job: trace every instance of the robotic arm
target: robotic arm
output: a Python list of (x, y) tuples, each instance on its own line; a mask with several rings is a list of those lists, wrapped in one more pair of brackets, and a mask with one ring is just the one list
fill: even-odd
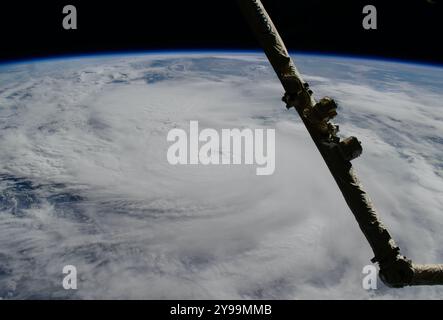
[(282, 99), (288, 109), (294, 107), (301, 118), (336, 182), (357, 222), (373, 251), (375, 256), (371, 261), (379, 263), (381, 280), (387, 285), (394, 288), (416, 285), (443, 285), (443, 264), (427, 265), (414, 264), (408, 259), (400, 254), (400, 250), (385, 227), (380, 220), (374, 206), (360, 183), (350, 162), (362, 153), (361, 143), (354, 136), (341, 140), (337, 135), (338, 127), (330, 121), (336, 114), (337, 105), (333, 100), (327, 97), (316, 102), (313, 97), (313, 93), (309, 86), (302, 78), (289, 55), (281, 38), (260, 0), (238, 0), (239, 5), (246, 19), (259, 42), (282, 84), (286, 92)]

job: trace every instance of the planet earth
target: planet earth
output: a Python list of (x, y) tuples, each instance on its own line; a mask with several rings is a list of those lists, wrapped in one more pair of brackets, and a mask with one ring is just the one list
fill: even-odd
[[(159, 52), (70, 57), (0, 64), (0, 299), (437, 299), (443, 297), (443, 287), (410, 287), (392, 290), (378, 280), (376, 289), (366, 290), (362, 284), (373, 254), (323, 161), (294, 110), (286, 110), (281, 100), (283, 89), (264, 55), (258, 52)], [(439, 66), (351, 57), (293, 54), (294, 61), (317, 97), (333, 97), (339, 105), (336, 121), (343, 136), (357, 136), (362, 142), (364, 154), (352, 163), (381, 217), (404, 254), (418, 263), (442, 263), (443, 256), (443, 69)], [(168, 146), (167, 135), (172, 128), (188, 129), (190, 121), (198, 121), (201, 128), (272, 128), (276, 134), (275, 173), (257, 177), (254, 165), (171, 165), (166, 158)], [(66, 290), (63, 286), (64, 266), (76, 266), (77, 288)]]

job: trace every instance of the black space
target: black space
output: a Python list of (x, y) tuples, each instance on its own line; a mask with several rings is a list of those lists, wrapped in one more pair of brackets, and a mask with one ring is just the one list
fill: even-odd
[[(114, 2), (99, 0), (65, 1), (35, 1), (31, 3), (18, 1), (0, 4), (0, 60), (22, 59), (66, 54), (163, 49), (251, 49), (259, 47), (241, 16), (235, 0), (188, 0), (174, 1), (130, 0)], [(262, 0), (290, 50), (367, 55), (435, 63), (443, 63), (443, 19), (442, 0), (413, 0), (409, 1), (385, 0), (351, 0), (347, 1), (331, 0)], [(378, 13), (378, 30), (364, 30), (362, 26), (362, 7), (367, 4), (375, 5)], [(78, 11), (78, 30), (64, 30), (62, 26), (62, 8), (69, 4), (75, 5)]]

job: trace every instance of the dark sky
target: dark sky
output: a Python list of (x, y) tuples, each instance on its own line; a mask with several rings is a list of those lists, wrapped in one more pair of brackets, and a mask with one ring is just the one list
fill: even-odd
[[(34, 1), (30, 3), (17, 0), (9, 3), (2, 2), (0, 6), (0, 60), (64, 54), (91, 53), (103, 51), (127, 51), (157, 49), (195, 49), (212, 48), (245, 49), (256, 48), (257, 44), (238, 10), (235, 0), (186, 0), (175, 1), (129, 0), (115, 2), (98, 0), (64, 1)], [(344, 1), (334, 0), (262, 0), (290, 50), (299, 51), (315, 51), (378, 56), (421, 61), (443, 63), (443, 49), (441, 44), (443, 36), (443, 19), (442, 0), (416, 0), (406, 1), (388, 0)], [(62, 8), (68, 4), (76, 5), (78, 12), (78, 30), (63, 30), (62, 25)], [(368, 30), (362, 28), (362, 7), (367, 4), (375, 5), (378, 12), (378, 30)]]

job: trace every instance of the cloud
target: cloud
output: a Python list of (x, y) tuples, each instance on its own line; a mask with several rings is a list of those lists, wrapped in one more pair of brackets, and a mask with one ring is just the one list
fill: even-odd
[[(384, 287), (375, 292), (367, 292), (361, 287), (362, 269), (372, 257), (370, 249), (306, 131), (294, 112), (286, 111), (279, 99), (283, 91), (262, 56), (233, 56), (227, 57), (124, 57), (86, 59), (17, 66), (0, 72), (0, 174), (0, 296), (6, 298), (58, 297), (69, 298), (281, 298), (292, 299), (315, 298), (439, 298), (442, 292), (440, 288), (413, 288), (390, 290)], [(435, 70), (383, 65), (385, 79), (391, 79), (382, 85), (373, 78), (381, 72), (376, 62), (335, 60), (300, 56), (298, 62), (317, 93), (334, 97), (340, 102), (340, 123), (344, 134), (354, 134), (363, 141), (364, 153), (355, 165), (380, 214), (407, 255), (420, 262), (441, 262), (443, 191), (441, 153), (442, 121), (438, 109), (442, 97), (425, 83), (413, 84), (412, 76), (434, 75)], [(190, 120), (198, 120), (201, 127), (222, 128), (276, 128), (276, 170), (273, 176), (255, 176), (255, 166), (170, 166), (166, 159), (167, 133), (173, 127), (188, 128)], [(61, 289), (62, 269), (67, 263), (77, 266), (80, 279), (79, 288), (74, 294)], [(349, 75), (355, 65), (356, 74)]]

